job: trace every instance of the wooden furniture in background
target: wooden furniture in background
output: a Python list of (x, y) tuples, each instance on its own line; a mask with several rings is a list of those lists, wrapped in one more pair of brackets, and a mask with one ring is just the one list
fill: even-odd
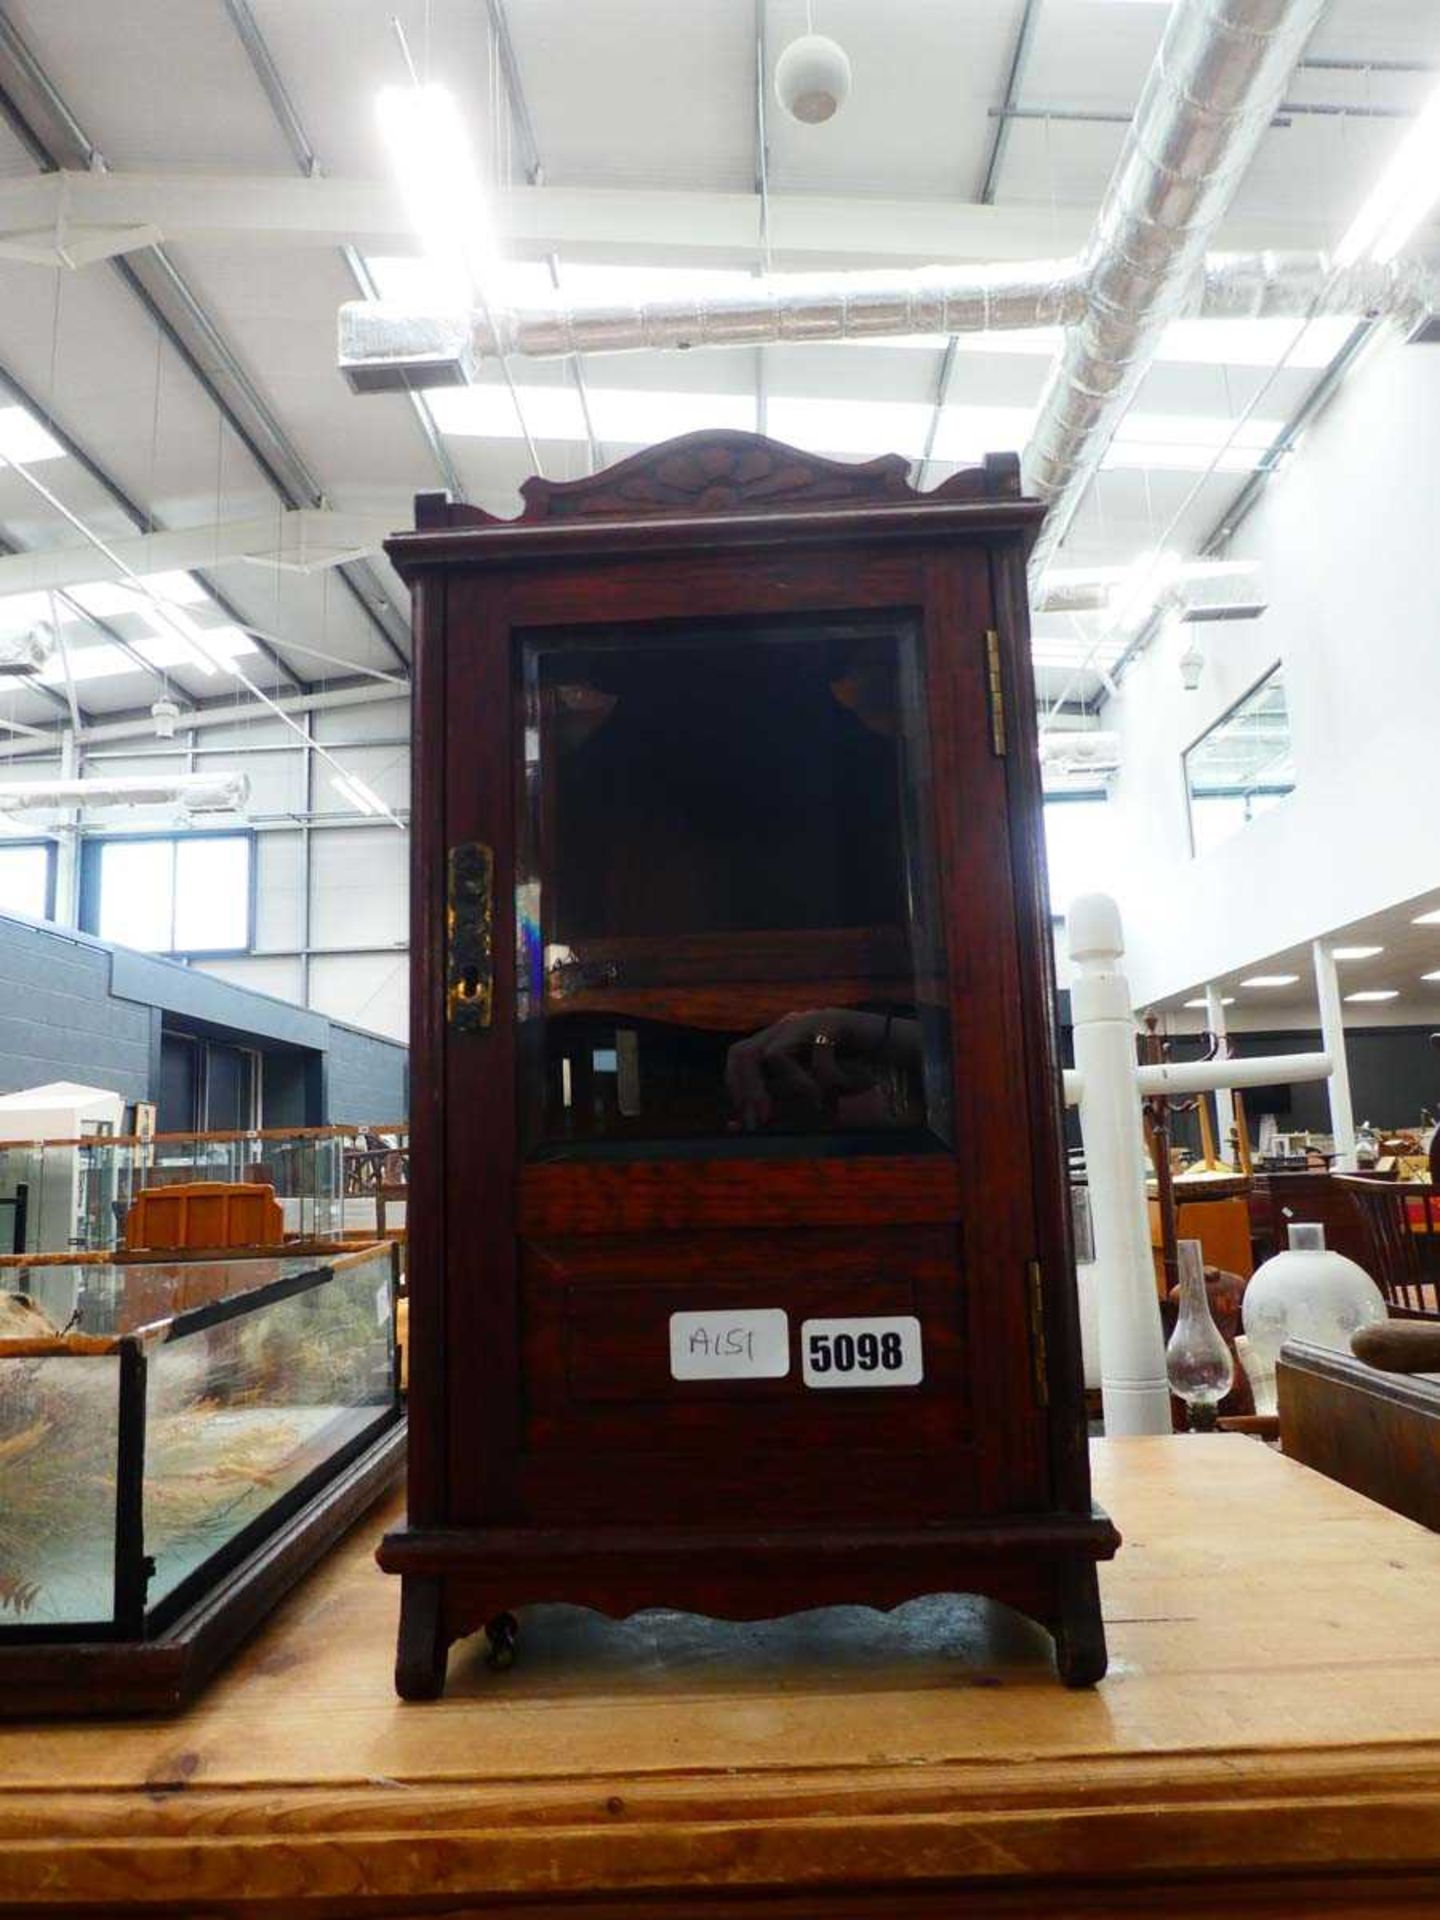
[[(1089, 1499), (1077, 1316), (1061, 1167), (1048, 908), (1026, 616), (1025, 557), (1041, 514), (1006, 455), (917, 495), (900, 457), (841, 465), (741, 433), (678, 439), (578, 482), (528, 481), (517, 521), (422, 495), (417, 530), (387, 544), (415, 596), (410, 1511), (380, 1557), (404, 1581), (397, 1683), (408, 1698), (441, 1691), (449, 1642), (531, 1600), (577, 1600), (619, 1615), (656, 1604), (753, 1619), (843, 1600), (890, 1606), (920, 1591), (954, 1587), (1001, 1598), (1054, 1629), (1064, 1679), (1086, 1685), (1105, 1670), (1094, 1567), (1118, 1542)], [(669, 1343), (724, 1325), (743, 1359), (757, 1313), (780, 1325), (768, 1376), (684, 1378)], [(733, 1053), (800, 1007), (790, 1069), (741, 1101)], [(847, 1104), (839, 1061), (861, 1027), (884, 1070)], [(878, 1361), (913, 1337), (916, 1367), (888, 1386)], [(854, 1383), (825, 1392), (830, 1338)]]
[(1440, 1654), (1421, 1623), (1440, 1578), (1440, 1539), (1250, 1440), (1224, 1436), (1097, 1442), (1095, 1488), (1128, 1536), (1124, 1551), (1100, 1571), (1113, 1673), (1092, 1696), (1057, 1690), (1045, 1638), (999, 1608), (928, 1601), (892, 1619), (846, 1611), (748, 1629), (651, 1619), (632, 1628), (563, 1609), (540, 1610), (524, 1630), (532, 1652), (506, 1675), (487, 1671), (478, 1639), (457, 1650), (445, 1707), (419, 1714), (396, 1701), (387, 1674), (396, 1596), (372, 1561), (373, 1522), (315, 1571), (197, 1707), (170, 1724), (0, 1729), (0, 1909), (226, 1915), (235, 1920), (433, 1912), (706, 1920), (752, 1912), (785, 1920), (1062, 1915), (1432, 1917), (1440, 1874)]
[(1346, 1192), (1363, 1223), (1367, 1237), (1367, 1251), (1361, 1262), (1383, 1293), (1393, 1315), (1440, 1318), (1440, 1189), (1423, 1182), (1400, 1182), (1334, 1174), (1334, 1185)]
[(1440, 1385), (1432, 1380), (1379, 1369), (1354, 1356), (1292, 1341), (1283, 1348), (1276, 1372), (1281, 1438), (1285, 1454), (1430, 1529), (1440, 1529)]
[(269, 1247), (284, 1241), (284, 1218), (272, 1185), (265, 1184), (200, 1181), (144, 1189), (126, 1212), (124, 1244), (130, 1250), (170, 1251), (196, 1248)]
[(1344, 1254), (1367, 1268), (1371, 1255), (1370, 1244), (1363, 1220), (1351, 1196), (1337, 1176), (1323, 1171), (1256, 1172), (1249, 1202), (1255, 1266), (1288, 1246), (1287, 1228), (1293, 1222), (1322, 1224), (1328, 1249)]
[[(1186, 1183), (1182, 1180), (1175, 1183), (1177, 1238), (1200, 1240), (1205, 1264), (1247, 1278), (1253, 1270), (1248, 1199), (1244, 1192), (1223, 1196), (1183, 1199)], [(1152, 1198), (1149, 1204), (1151, 1243), (1156, 1253), (1157, 1288), (1162, 1283), (1163, 1270), (1159, 1257), (1161, 1229), (1159, 1206)]]

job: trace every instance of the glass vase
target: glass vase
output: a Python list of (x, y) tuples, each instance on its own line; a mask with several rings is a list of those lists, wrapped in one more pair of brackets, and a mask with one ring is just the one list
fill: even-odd
[(1233, 1380), (1233, 1359), (1212, 1318), (1205, 1281), (1201, 1244), (1193, 1239), (1178, 1242), (1178, 1318), (1166, 1350), (1167, 1375), (1172, 1392), (1186, 1404), (1189, 1425), (1194, 1432), (1214, 1429), (1218, 1404), (1230, 1390)]

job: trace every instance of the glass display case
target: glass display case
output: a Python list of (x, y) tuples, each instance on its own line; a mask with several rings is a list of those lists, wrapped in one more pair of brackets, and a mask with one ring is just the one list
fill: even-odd
[(281, 1207), (286, 1235), (310, 1240), (338, 1237), (342, 1229), (343, 1161), (348, 1129), (332, 1127), (286, 1131), (267, 1130), (227, 1133), (160, 1135), (147, 1139), (130, 1136), (85, 1141), (79, 1145), (79, 1208), (71, 1245), (92, 1251), (122, 1243), (126, 1215), (141, 1190), (200, 1181), (265, 1184), (271, 1186)]
[(43, 1172), (43, 1147), (37, 1143), (0, 1143), (0, 1255), (22, 1253), (32, 1247)]
[[(330, 1495), (345, 1482), (338, 1510), (352, 1514), (364, 1489), (372, 1494), (398, 1464), (399, 1421), (394, 1249), (382, 1244), (349, 1250), (314, 1244), (211, 1261), (51, 1256), (0, 1260), (0, 1674), (0, 1713), (64, 1707), (170, 1704), (173, 1689), (197, 1677), (185, 1626), (223, 1589), (244, 1600), (244, 1569), (288, 1526), (295, 1570), (306, 1564), (305, 1527), (315, 1552), (334, 1534)], [(92, 1699), (78, 1701), (69, 1677), (54, 1702), (34, 1658), (56, 1642), (103, 1655)], [(120, 1655), (138, 1645), (171, 1656), (126, 1667)]]

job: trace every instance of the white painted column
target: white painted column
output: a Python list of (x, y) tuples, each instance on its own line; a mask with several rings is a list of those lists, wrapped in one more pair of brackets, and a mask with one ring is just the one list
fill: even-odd
[(1331, 1058), (1332, 1066), (1328, 1089), (1331, 1123), (1337, 1157), (1335, 1165), (1342, 1170), (1354, 1170), (1355, 1133), (1340, 993), (1335, 961), (1328, 942), (1316, 939), (1312, 949), (1322, 1034), (1322, 1048)]
[[(1230, 1053), (1225, 1012), (1220, 987), (1209, 983), (1205, 990), (1207, 1027), (1219, 1044), (1218, 1058), (1228, 1058)], [(1235, 1126), (1235, 1110), (1231, 1091), (1228, 1087), (1215, 1089), (1215, 1103), (1217, 1130), (1217, 1151), (1222, 1159), (1229, 1157), (1231, 1133)]]
[[(73, 929), (79, 926), (80, 884), (80, 841), (83, 809), (77, 807), (68, 811), (56, 837), (54, 921), (57, 926)], [(74, 729), (68, 727), (62, 732), (60, 779), (67, 780), (80, 778), (82, 772)]]
[(1107, 1436), (1170, 1433), (1170, 1404), (1147, 1211), (1144, 1143), (1136, 1075), (1135, 1030), (1127, 981), (1118, 967), (1124, 941), (1117, 907), (1107, 895), (1085, 895), (1070, 904), (1067, 916), (1068, 946), (1076, 971), (1071, 990), (1075, 1067), (1081, 1091), (1079, 1109), (1093, 1224), (1104, 1418)]

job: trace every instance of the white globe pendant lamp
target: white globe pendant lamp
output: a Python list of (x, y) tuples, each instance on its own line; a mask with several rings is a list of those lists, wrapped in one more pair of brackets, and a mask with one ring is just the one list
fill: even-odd
[(775, 67), (775, 91), (780, 104), (791, 117), (805, 124), (820, 124), (832, 118), (844, 103), (851, 88), (851, 65), (848, 55), (837, 42), (822, 34), (808, 32), (789, 43), (780, 54)]

